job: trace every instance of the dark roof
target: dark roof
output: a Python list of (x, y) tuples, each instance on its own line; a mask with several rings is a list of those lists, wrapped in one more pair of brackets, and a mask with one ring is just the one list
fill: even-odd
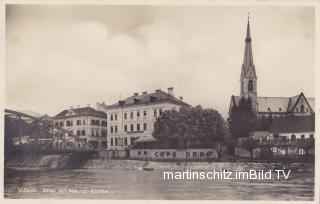
[(121, 100), (117, 103), (113, 104), (109, 106), (106, 106), (106, 108), (113, 108), (131, 106), (136, 105), (156, 103), (168, 102), (173, 103), (179, 105), (184, 105), (188, 106), (188, 104), (177, 98), (163, 91), (159, 90), (156, 91), (156, 92), (148, 94), (136, 95), (129, 97), (123, 100)]
[[(304, 97), (303, 93), (300, 94), (292, 97), (257, 97), (258, 108), (258, 112), (284, 112), (292, 112), (297, 102), (300, 98), (300, 97)], [(310, 106), (310, 107), (314, 112), (315, 104), (315, 99), (313, 98), (305, 98)], [(234, 101), (236, 105), (238, 105), (241, 98), (240, 96), (234, 96)]]
[[(104, 112), (95, 110), (94, 108), (88, 107), (84, 107), (82, 108), (76, 108), (68, 109), (64, 110), (55, 116), (56, 117), (74, 116), (85, 115), (93, 115), (102, 117), (106, 117), (106, 114)], [(70, 111), (71, 110), (75, 113), (72, 115), (67, 115), (68, 111)]]
[(41, 115), (40, 119), (45, 120), (49, 122), (53, 122), (54, 118), (53, 120), (53, 117), (51, 117), (46, 114), (42, 116)]
[(310, 116), (295, 116), (279, 118), (275, 118), (273, 119), (272, 124), (270, 128), (270, 132), (277, 133), (284, 133), (303, 132), (314, 132), (315, 130), (315, 119), (314, 115)]

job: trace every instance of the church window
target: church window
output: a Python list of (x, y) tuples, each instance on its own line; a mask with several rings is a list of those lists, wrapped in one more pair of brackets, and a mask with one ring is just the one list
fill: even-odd
[(303, 103), (300, 107), (300, 112), (303, 113), (304, 111), (304, 107)]
[(241, 85), (241, 93), (243, 93), (243, 85), (244, 85), (242, 80)]
[(251, 80), (249, 80), (248, 85), (248, 92), (253, 92), (253, 81)]

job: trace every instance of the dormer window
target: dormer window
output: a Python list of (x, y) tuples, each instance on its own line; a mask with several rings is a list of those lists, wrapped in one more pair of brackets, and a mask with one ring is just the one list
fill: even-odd
[(119, 106), (123, 106), (125, 103), (125, 101), (119, 100)]
[(152, 96), (150, 96), (150, 101), (153, 102), (156, 100), (156, 97)]
[(134, 104), (138, 104), (140, 101), (140, 100), (135, 98), (134, 100)]

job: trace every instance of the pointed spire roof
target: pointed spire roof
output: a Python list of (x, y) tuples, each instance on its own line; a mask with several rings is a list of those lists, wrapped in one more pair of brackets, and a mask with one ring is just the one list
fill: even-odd
[(252, 47), (251, 43), (252, 39), (251, 40), (250, 25), (250, 20), (248, 15), (248, 17), (247, 28), (245, 42), (244, 60), (243, 61), (242, 68), (241, 77), (244, 77), (250, 69), (255, 75), (255, 69), (253, 61)]

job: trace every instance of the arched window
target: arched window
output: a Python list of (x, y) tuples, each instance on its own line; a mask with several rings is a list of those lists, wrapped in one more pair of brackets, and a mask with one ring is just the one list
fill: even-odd
[(296, 138), (297, 137), (293, 134), (292, 136), (291, 134), (291, 140), (295, 140)]
[(251, 80), (249, 80), (248, 85), (248, 92), (253, 92), (253, 81)]
[(241, 93), (243, 93), (243, 85), (244, 85), (242, 80), (241, 83)]
[(304, 107), (303, 103), (300, 107), (300, 112), (303, 113), (304, 111)]

